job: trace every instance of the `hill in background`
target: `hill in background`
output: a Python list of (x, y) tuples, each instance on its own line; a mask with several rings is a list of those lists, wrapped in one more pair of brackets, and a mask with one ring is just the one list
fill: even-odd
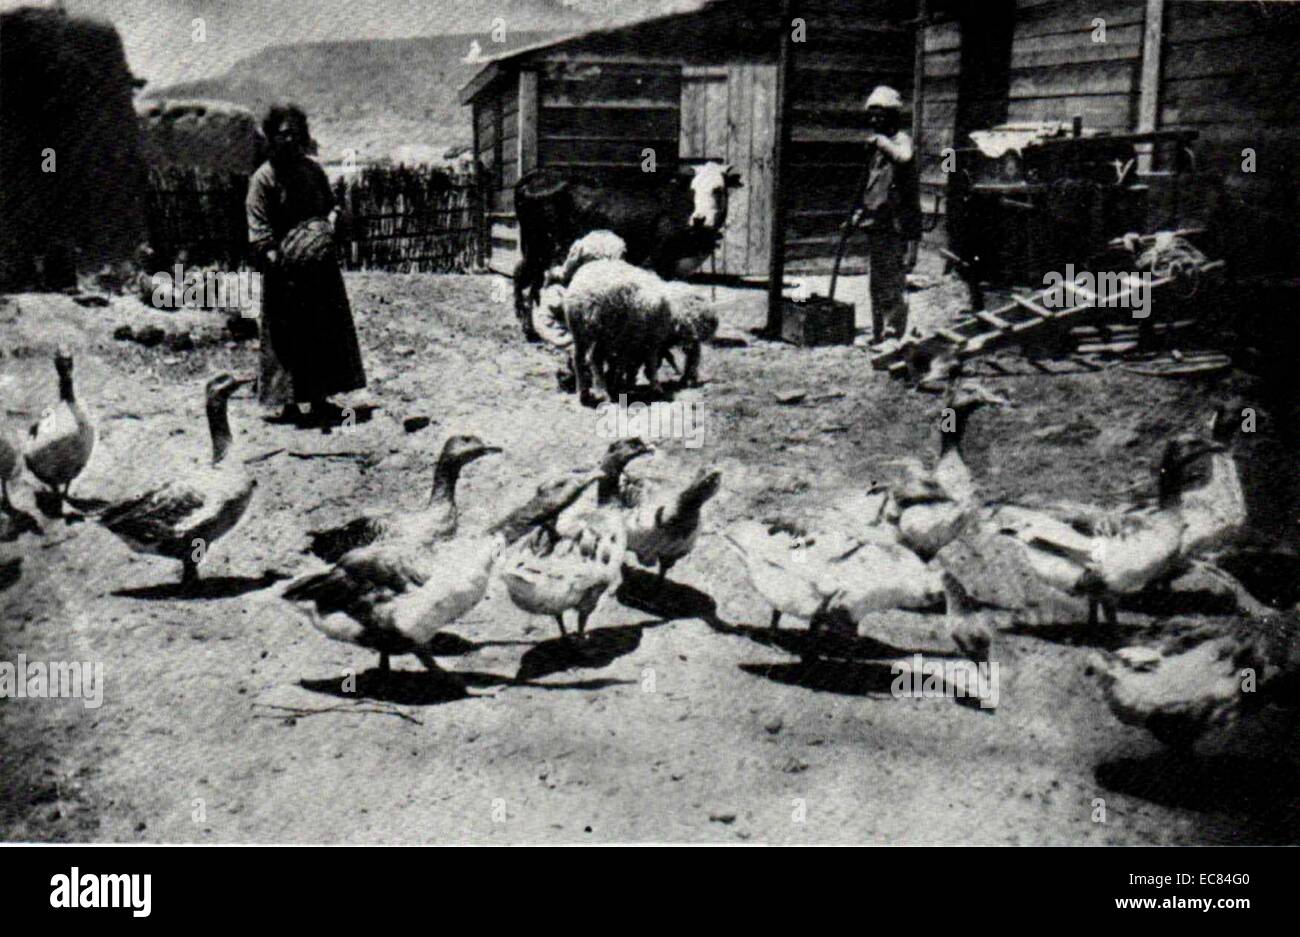
[(241, 61), (220, 76), (146, 91), (145, 98), (197, 98), (225, 100), (259, 112), (274, 101), (292, 100), (308, 111), (323, 162), (339, 161), (352, 148), (361, 162), (386, 157), (413, 161), (471, 139), (469, 109), (459, 105), (458, 91), (483, 65), (464, 61), (476, 40), (486, 56), (562, 34), (560, 32), (508, 32), (506, 44), (493, 43), (485, 34), (442, 35), (422, 38), (309, 43), (267, 48)]

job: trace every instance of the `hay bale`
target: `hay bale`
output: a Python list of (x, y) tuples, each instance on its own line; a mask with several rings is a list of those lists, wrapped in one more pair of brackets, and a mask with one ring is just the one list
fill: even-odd
[[(0, 287), (18, 288), (38, 285), (35, 272), (47, 257), (73, 257), (82, 271), (129, 258), (143, 238), (146, 177), (133, 105), (134, 79), (128, 67), (120, 37), (110, 24), (69, 16), (61, 10), (23, 8), (0, 14), (0, 87), (22, 89), (21, 93), (0, 95), (0, 218)], [(43, 172), (42, 163), (48, 149), (54, 152), (56, 171)]]
[(224, 101), (156, 99), (137, 102), (136, 109), (140, 125), (144, 158), (151, 169), (176, 167), (245, 175), (250, 175), (264, 159), (265, 148), (258, 121), (254, 114), (245, 108)]

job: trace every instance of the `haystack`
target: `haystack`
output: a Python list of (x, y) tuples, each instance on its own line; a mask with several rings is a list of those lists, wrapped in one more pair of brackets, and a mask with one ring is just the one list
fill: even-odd
[(264, 147), (257, 119), (251, 111), (228, 102), (205, 100), (142, 100), (136, 106), (142, 133), (142, 147), (147, 164), (151, 169), (177, 167), (251, 176), (264, 157)]
[[(112, 25), (74, 17), (55, 9), (20, 8), (0, 15), (0, 157), (0, 288), (65, 287), (74, 268), (88, 269), (129, 258), (143, 238), (146, 176), (133, 104), (134, 83), (119, 36)], [(54, 173), (42, 169), (53, 150)], [(37, 270), (45, 269), (43, 285)]]

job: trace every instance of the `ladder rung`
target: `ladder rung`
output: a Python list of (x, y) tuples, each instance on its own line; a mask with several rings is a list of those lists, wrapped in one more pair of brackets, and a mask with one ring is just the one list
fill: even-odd
[(1054, 318), (1054, 314), (1045, 308), (1031, 300), (1025, 297), (1017, 295), (1013, 295), (1012, 299), (1017, 304), (1037, 316), (1044, 319), (1049, 319)]
[(1095, 305), (1097, 300), (1097, 296), (1087, 289), (1069, 281), (1062, 282), (1062, 288), (1082, 299), (1089, 306)]
[(956, 345), (964, 345), (968, 338), (950, 329), (944, 328), (939, 328), (935, 330), (935, 334)]
[(995, 328), (1004, 330), (1010, 327), (1009, 323), (992, 313), (985, 311), (975, 311), (973, 314), (975, 318)]

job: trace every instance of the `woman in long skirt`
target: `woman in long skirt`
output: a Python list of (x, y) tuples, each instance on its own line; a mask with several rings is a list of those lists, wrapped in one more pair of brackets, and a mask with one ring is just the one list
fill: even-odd
[(283, 238), (298, 225), (314, 219), (331, 219), (337, 208), (324, 170), (306, 154), (311, 142), (306, 115), (294, 105), (271, 107), (262, 126), (271, 147), (271, 157), (251, 177), (246, 204), (250, 241), (263, 274), (259, 401), (269, 411), (279, 410), (279, 419), (297, 423), (301, 417), (299, 404), (310, 403), (312, 422), (337, 422), (343, 412), (328, 397), (364, 387), (367, 382), (341, 270), (333, 258), (304, 267), (287, 263), (282, 250)]

